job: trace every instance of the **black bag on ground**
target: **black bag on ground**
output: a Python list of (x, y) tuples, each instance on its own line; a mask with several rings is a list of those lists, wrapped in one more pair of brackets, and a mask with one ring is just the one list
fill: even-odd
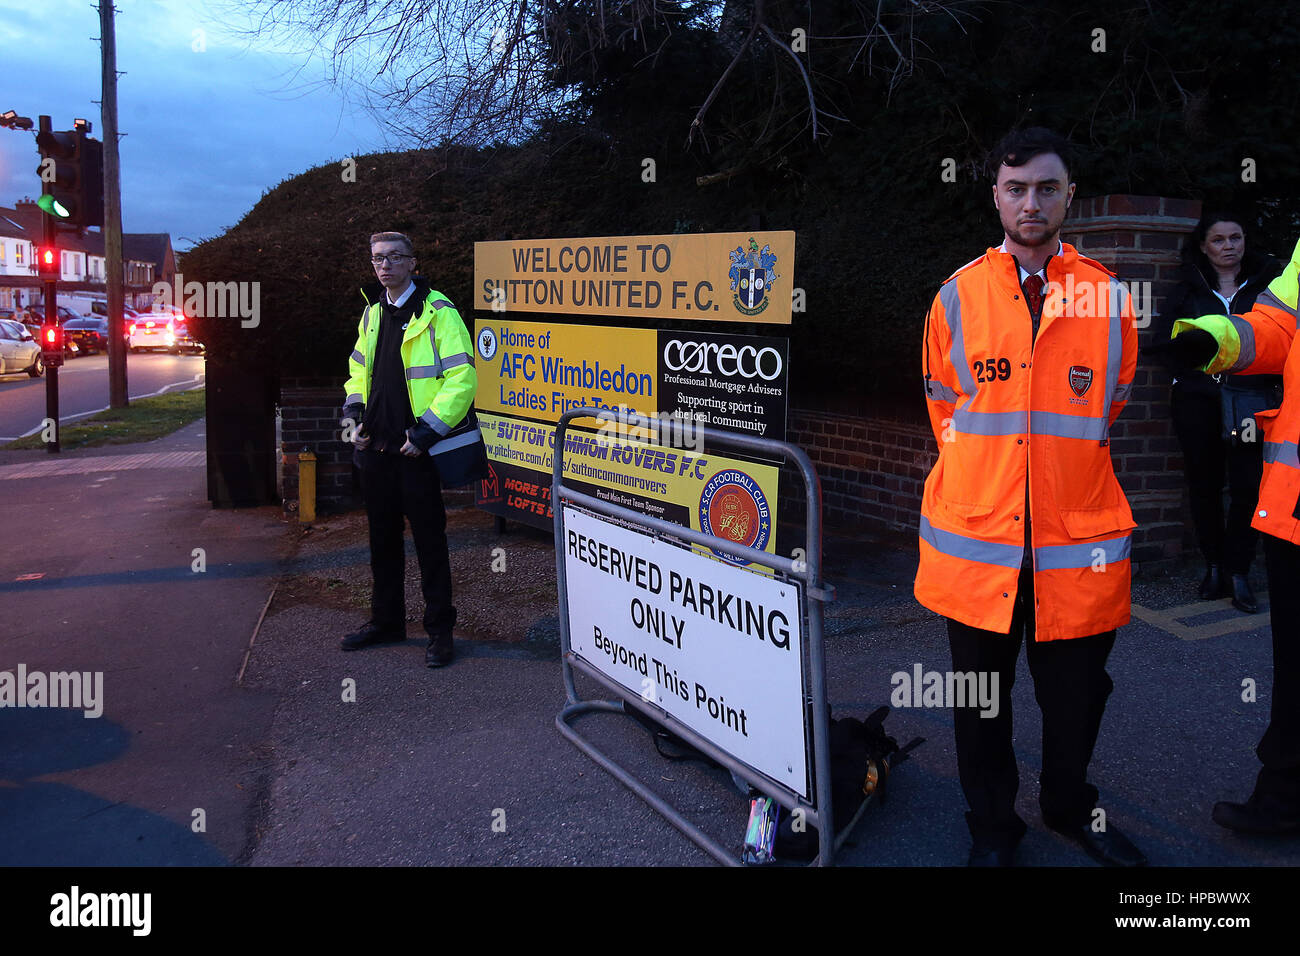
[(428, 453), (433, 457), (442, 487), (457, 487), (488, 478), (490, 474), (486, 449), (473, 407), (471, 406), (462, 422), (455, 428), (432, 445)]
[[(891, 709), (883, 705), (864, 720), (848, 717), (829, 720), (829, 742), (834, 832), (839, 835), (850, 824), (865, 800), (871, 795), (885, 801), (889, 769), (907, 752), (901, 750), (895, 739), (884, 731), (883, 722)], [(775, 840), (775, 854), (778, 859), (809, 861), (817, 857), (819, 836), (817, 828), (807, 822), (795, 829), (796, 816), (783, 811)], [(907, 745), (909, 751), (923, 741), (919, 738)]]

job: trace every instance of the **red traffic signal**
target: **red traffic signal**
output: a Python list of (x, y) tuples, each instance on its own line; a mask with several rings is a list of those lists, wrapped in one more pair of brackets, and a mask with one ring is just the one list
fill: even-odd
[(59, 263), (59, 254), (57, 248), (53, 246), (39, 246), (37, 252), (38, 275), (57, 278), (60, 274)]
[(65, 331), (60, 324), (43, 324), (40, 331), (40, 342), (43, 362), (48, 367), (56, 367), (63, 364), (64, 342)]

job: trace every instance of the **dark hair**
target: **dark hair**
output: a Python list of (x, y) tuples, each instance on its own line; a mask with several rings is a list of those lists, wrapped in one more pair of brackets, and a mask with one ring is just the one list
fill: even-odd
[[(1235, 211), (1220, 207), (1210, 209), (1204, 213), (1184, 242), (1181, 254), (1183, 262), (1191, 265), (1198, 269), (1212, 288), (1218, 287), (1218, 274), (1201, 248), (1212, 225), (1221, 222), (1230, 222), (1241, 226), (1244, 239), (1249, 237), (1248, 225), (1249, 219)], [(1237, 278), (1249, 277), (1262, 268), (1267, 257), (1256, 251), (1248, 243), (1238, 267)]]
[(409, 237), (402, 233), (393, 231), (388, 231), (372, 234), (369, 239), (369, 246), (373, 247), (374, 244), (381, 242), (400, 242), (404, 244), (408, 255), (414, 256), (415, 252), (414, 246)]
[(1001, 165), (1013, 167), (1021, 166), (1038, 155), (1052, 153), (1058, 155), (1066, 168), (1068, 180), (1075, 163), (1075, 150), (1068, 140), (1056, 133), (1043, 127), (1012, 130), (997, 143), (989, 155), (988, 168), (989, 177), (996, 182)]

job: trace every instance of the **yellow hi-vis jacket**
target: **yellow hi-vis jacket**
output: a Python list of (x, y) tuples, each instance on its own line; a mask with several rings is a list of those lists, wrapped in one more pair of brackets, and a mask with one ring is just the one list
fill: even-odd
[(928, 316), (924, 355), (928, 408), (940, 455), (924, 486), (915, 597), (925, 607), (974, 628), (1009, 633), (1025, 548), (1026, 504), (1030, 520), (1037, 641), (1068, 639), (1103, 633), (1130, 621), (1130, 532), (1136, 523), (1113, 471), (1108, 438), (1110, 427), (1127, 401), (1136, 368), (1137, 335), (1130, 297), (1111, 272), (1063, 242), (1061, 254), (1049, 259), (1042, 315), (1036, 340), (1015, 259), (996, 247), (958, 271), (942, 285)]
[(1215, 337), (1220, 349), (1204, 371), (1249, 374), (1283, 373), (1284, 398), (1280, 408), (1261, 411), (1254, 418), (1262, 434), (1264, 467), (1259, 497), (1252, 525), (1257, 530), (1300, 545), (1300, 347), (1295, 346), (1300, 294), (1300, 246), (1298, 242), (1287, 267), (1257, 299), (1253, 310), (1238, 316), (1206, 316), (1196, 319), (1178, 319), (1174, 324), (1174, 337), (1192, 326), (1204, 329)]
[[(475, 397), (477, 382), (470, 335), (458, 312), (449, 300), (438, 291), (429, 289), (419, 310), (412, 318), (404, 332), (400, 350), (412, 412), (416, 419), (415, 431), (423, 431), (422, 424), (440, 436), (448, 435), (464, 419)], [(345, 385), (345, 404), (367, 404), (382, 309), (383, 287), (371, 286), (361, 290), (367, 304), (359, 323), (357, 343), (349, 359), (349, 376)]]

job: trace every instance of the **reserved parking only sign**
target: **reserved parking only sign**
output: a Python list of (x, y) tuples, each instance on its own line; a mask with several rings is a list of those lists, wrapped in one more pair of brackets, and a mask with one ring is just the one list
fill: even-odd
[(566, 506), (562, 515), (570, 647), (578, 657), (635, 696), (654, 703), (729, 754), (806, 798), (808, 783), (801, 635), (801, 597), (798, 585), (718, 561)]

